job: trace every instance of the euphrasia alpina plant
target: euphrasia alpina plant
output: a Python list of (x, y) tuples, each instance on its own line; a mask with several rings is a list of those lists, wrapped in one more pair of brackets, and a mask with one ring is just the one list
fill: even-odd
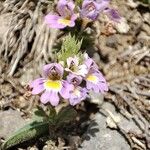
[[(57, 134), (56, 130), (66, 123), (70, 122), (76, 118), (77, 113), (73, 106), (77, 105), (88, 98), (90, 98), (89, 93), (92, 91), (98, 93), (103, 93), (108, 91), (108, 86), (104, 77), (100, 71), (98, 66), (93, 59), (89, 57), (87, 53), (81, 53), (81, 46), (83, 37), (77, 36), (80, 39), (77, 39), (73, 36), (69, 35), (63, 42), (60, 50), (57, 54), (57, 58), (54, 62), (44, 65), (41, 71), (43, 76), (30, 82), (29, 86), (33, 95), (40, 95), (41, 106), (44, 107), (37, 106), (37, 108), (34, 112), (33, 118), (31, 122), (16, 132), (2, 144), (2, 149), (6, 149), (18, 144), (36, 137), (49, 134), (49, 138), (54, 138)], [(55, 13), (50, 13), (45, 16), (45, 23), (51, 28), (62, 29), (66, 27), (74, 27), (76, 24), (75, 20), (82, 20), (82, 26), (86, 27), (89, 22), (95, 21), (98, 17), (100, 13), (105, 13), (113, 20), (118, 21), (120, 17), (117, 11), (108, 7), (109, 5), (109, 0), (79, 0), (75, 1), (69, 0), (59, 0), (57, 4)]]
[(41, 77), (30, 82), (29, 86), (33, 95), (40, 95), (40, 100), (42, 104), (44, 104), (47, 109), (43, 109), (43, 107), (37, 106), (37, 108), (34, 112), (33, 121), (24, 127), (19, 130), (12, 136), (3, 144), (2, 149), (6, 149), (20, 143), (42, 135), (46, 135), (49, 133), (50, 138), (54, 138), (57, 134), (54, 132), (64, 124), (69, 122), (76, 118), (77, 113), (73, 106), (79, 104), (89, 96), (89, 92), (91, 91), (99, 93), (103, 93), (109, 90), (105, 79), (101, 72), (99, 71), (98, 66), (93, 59), (89, 57), (87, 53), (81, 53), (80, 48), (83, 41), (78, 41), (70, 35), (63, 41), (61, 49), (57, 56), (56, 62), (50, 63), (43, 66), (42, 73), (42, 77)]
[(75, 22), (78, 18), (78, 20), (82, 20), (83, 22), (82, 26), (86, 26), (89, 22), (92, 22), (98, 19), (99, 14), (104, 13), (111, 19), (115, 21), (119, 21), (120, 20), (120, 16), (118, 12), (116, 10), (109, 7), (109, 2), (112, 0), (76, 0), (75, 2), (72, 0), (59, 0), (56, 7), (55, 12), (51, 12), (45, 16), (45, 23), (51, 28), (62, 29), (66, 27), (73, 27), (75, 26)]

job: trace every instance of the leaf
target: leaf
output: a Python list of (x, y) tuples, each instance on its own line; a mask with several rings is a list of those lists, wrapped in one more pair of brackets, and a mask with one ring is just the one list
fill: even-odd
[(56, 126), (59, 127), (64, 123), (67, 123), (73, 120), (73, 118), (74, 120), (77, 114), (76, 110), (72, 107), (68, 106), (67, 107), (63, 107), (59, 112), (55, 119), (56, 119)]
[(142, 1), (143, 3), (150, 4), (150, 0), (139, 0)]
[(75, 2), (77, 6), (81, 6), (83, 2), (83, 0), (76, 0)]
[(32, 119), (39, 122), (41, 121), (41, 122), (47, 119), (48, 117), (48, 116), (45, 111), (44, 111), (42, 107), (38, 106), (37, 107), (34, 111), (33, 113), (35, 114), (33, 115)]
[(46, 120), (46, 122), (39, 122), (35, 121), (30, 123), (29, 124), (24, 126), (24, 127), (20, 129), (17, 132), (13, 133), (15, 134), (13, 135), (4, 142), (2, 146), (2, 150), (4, 150), (16, 145), (29, 140), (33, 138), (35, 138), (45, 134), (49, 133), (49, 124)]
[(54, 107), (50, 106), (48, 107), (49, 109), (49, 115), (48, 113), (49, 119), (53, 120), (54, 119), (56, 115), (56, 111)]
[(62, 44), (61, 49), (61, 50), (58, 54), (58, 59), (59, 61), (63, 61), (66, 62), (66, 59), (69, 57), (73, 57), (74, 55), (78, 55), (80, 52), (79, 51), (81, 47), (82, 41), (82, 40), (80, 41), (76, 40), (75, 36), (71, 36), (70, 33), (65, 39)]

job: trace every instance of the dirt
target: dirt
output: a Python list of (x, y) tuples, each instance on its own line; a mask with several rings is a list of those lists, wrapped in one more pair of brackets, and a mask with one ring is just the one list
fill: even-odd
[[(88, 52), (98, 64), (101, 70), (104, 74), (108, 82), (110, 91), (104, 96), (104, 102), (110, 103), (115, 107), (115, 111), (129, 120), (131, 119), (140, 129), (141, 133), (127, 129), (119, 125), (119, 123), (115, 122), (117, 127), (115, 130), (125, 139), (130, 146), (131, 149), (146, 150), (150, 149), (150, 115), (149, 117), (150, 109), (150, 41), (150, 10), (149, 5), (136, 2), (132, 0), (112, 0), (111, 5), (118, 10), (125, 20), (125, 24), (121, 25), (121, 27), (115, 26), (110, 26), (108, 31), (108, 23), (113, 24), (101, 14), (98, 21), (90, 28), (88, 32), (93, 33), (94, 40), (94, 44), (87, 49)], [(29, 1), (22, 9), (21, 7), (23, 3), (22, 1), (14, 3), (15, 2), (2, 1), (0, 4), (0, 41), (1, 45), (0, 50), (0, 110), (4, 112), (10, 109), (18, 110), (24, 120), (29, 119), (31, 116), (32, 109), (39, 104), (39, 97), (28, 97), (27, 85), (30, 81), (39, 76), (42, 65), (53, 60), (52, 44), (56, 45), (64, 36), (63, 31), (60, 32), (51, 30), (43, 26), (41, 18), (44, 16), (43, 12), (45, 13), (50, 10), (45, 7), (51, 4), (44, 3), (38, 5), (33, 1)], [(91, 120), (99, 113), (99, 109), (107, 116), (111, 115), (105, 110), (101, 109), (101, 107), (98, 103), (93, 104), (86, 102), (76, 108), (79, 114), (78, 119), (71, 125), (63, 127), (59, 132), (60, 137), (52, 142), (48, 137), (27, 142), (22, 145), (17, 146), (12, 149), (45, 149), (77, 149), (83, 143), (83, 135), (87, 132)], [(27, 14), (29, 9), (32, 13), (34, 21), (29, 14)]]

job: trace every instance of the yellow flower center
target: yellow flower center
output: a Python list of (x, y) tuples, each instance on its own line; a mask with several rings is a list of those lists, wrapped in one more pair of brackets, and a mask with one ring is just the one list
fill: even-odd
[(58, 20), (58, 23), (62, 24), (67, 26), (70, 25), (71, 21), (68, 19), (62, 19), (62, 18)]
[(58, 91), (62, 88), (62, 84), (61, 81), (57, 80), (53, 81), (54, 80), (47, 80), (44, 84), (45, 88), (48, 89)]
[(94, 75), (88, 75), (87, 80), (96, 84), (98, 80), (96, 76)]

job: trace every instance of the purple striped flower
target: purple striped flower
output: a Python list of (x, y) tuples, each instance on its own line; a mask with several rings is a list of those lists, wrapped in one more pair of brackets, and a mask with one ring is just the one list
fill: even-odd
[(70, 96), (70, 91), (72, 90), (73, 86), (66, 81), (62, 80), (62, 78), (64, 70), (62, 66), (60, 64), (56, 63), (52, 63), (52, 64), (45, 65), (43, 68), (43, 78), (39, 78), (31, 82), (30, 86), (32, 89), (32, 94), (34, 94), (34, 95), (42, 93), (41, 97), (40, 99), (43, 104), (50, 102), (52, 106), (57, 106), (59, 102), (60, 98), (59, 97), (60, 94), (64, 99), (68, 99)]
[(82, 86), (78, 86), (80, 85), (82, 81), (82, 77), (72, 74), (70, 74), (67, 76), (67, 80), (70, 84), (74, 85), (74, 87), (70, 93), (69, 101), (72, 106), (73, 104), (73, 106), (79, 103), (85, 99), (86, 99), (87, 95), (87, 89), (85, 88), (80, 87)]
[(88, 68), (88, 72), (85, 78), (86, 84), (87, 89), (90, 90), (94, 90), (92, 91), (99, 93), (97, 92), (105, 93), (103, 92), (108, 91), (108, 86), (104, 77), (100, 71), (99, 72), (98, 67), (96, 63), (90, 58), (89, 58), (87, 54), (85, 54), (85, 64), (86, 64)]
[(80, 14), (81, 18), (87, 18), (91, 20), (96, 20), (100, 12), (101, 12), (106, 8), (108, 7), (109, 1), (110, 0), (84, 0), (82, 4), (82, 9), (81, 7)]
[(109, 4), (110, 0), (84, 0), (82, 4), (82, 9), (81, 7), (80, 14), (81, 18), (85, 18), (86, 20), (86, 18), (92, 20), (96, 20), (98, 17), (100, 12), (101, 13), (103, 12), (106, 13), (110, 18), (111, 19), (115, 21), (117, 21), (121, 18), (119, 14), (116, 10), (109, 8)]
[(77, 15), (74, 12), (75, 5), (73, 1), (71, 0), (59, 0), (56, 8), (57, 9), (57, 13), (55, 14), (51, 14), (51, 13), (45, 16), (45, 22), (49, 27), (53, 28), (62, 29), (68, 26), (71, 27), (75, 26), (75, 20), (77, 19)]

